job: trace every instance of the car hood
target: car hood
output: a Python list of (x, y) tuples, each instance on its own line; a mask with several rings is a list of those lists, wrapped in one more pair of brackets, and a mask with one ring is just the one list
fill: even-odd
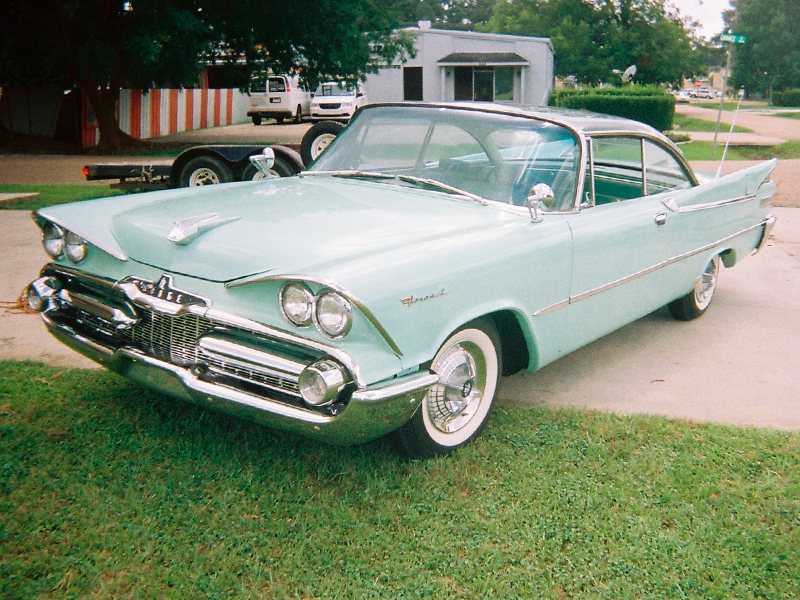
[(110, 217), (111, 232), (123, 252), (132, 259), (169, 272), (187, 275), (213, 281), (229, 281), (256, 274), (323, 273), (325, 265), (368, 258), (396, 249), (467, 234), (487, 227), (487, 220), (512, 217), (503, 211), (455, 196), (388, 184), (338, 179), (324, 176), (305, 176), (250, 183), (215, 186), (213, 190), (171, 192), (143, 205), (126, 207)]

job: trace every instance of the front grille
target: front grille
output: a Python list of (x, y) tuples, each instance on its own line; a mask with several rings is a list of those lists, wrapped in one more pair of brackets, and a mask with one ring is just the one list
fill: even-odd
[(255, 368), (251, 368), (245, 365), (210, 357), (204, 354), (202, 358), (212, 372), (221, 374), (268, 388), (285, 392), (294, 396), (300, 396), (297, 379), (289, 376), (282, 376), (276, 373), (266, 373), (259, 369)]
[(178, 316), (172, 316), (154, 312), (146, 311), (138, 324), (130, 329), (130, 338), (133, 345), (158, 358), (182, 366), (197, 362), (198, 358), (197, 341), (199, 337), (213, 328), (215, 324), (212, 320), (192, 314), (185, 314)]
[(341, 104), (339, 103), (320, 103), (320, 107), (323, 109), (330, 110), (335, 110), (340, 108)]

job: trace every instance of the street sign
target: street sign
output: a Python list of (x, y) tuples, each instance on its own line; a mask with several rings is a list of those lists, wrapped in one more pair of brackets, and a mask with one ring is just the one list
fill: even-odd
[(720, 34), (720, 40), (726, 42), (730, 42), (742, 44), (745, 44), (747, 40), (747, 35)]

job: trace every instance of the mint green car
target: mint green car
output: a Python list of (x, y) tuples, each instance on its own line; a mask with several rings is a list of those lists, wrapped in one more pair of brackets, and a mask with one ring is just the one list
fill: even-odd
[(695, 174), (669, 139), (639, 122), (578, 112), (531, 111), (496, 105), (373, 104), (362, 109), (308, 170), (294, 177), (123, 196), (45, 208), (35, 213), (51, 261), (27, 290), (27, 300), (56, 338), (110, 369), (158, 391), (274, 427), (337, 444), (355, 444), (390, 434), (398, 450), (415, 458), (450, 452), (476, 438), (488, 421), (500, 375), (534, 370), (667, 304), (675, 318), (689, 320), (702, 315), (711, 304), (721, 266), (731, 267), (760, 248), (772, 228), (773, 160), (719, 179)]

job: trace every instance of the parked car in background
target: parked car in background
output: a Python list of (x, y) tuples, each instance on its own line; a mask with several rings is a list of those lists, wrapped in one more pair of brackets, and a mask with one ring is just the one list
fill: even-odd
[(696, 88), (689, 92), (693, 98), (704, 99), (713, 99), (717, 98), (717, 94), (714, 91), (707, 87), (699, 87), (701, 88)]
[(286, 119), (293, 119), (295, 123), (301, 122), (304, 117), (310, 115), (312, 94), (308, 91), (302, 88), (297, 75), (257, 75), (251, 81), (249, 88), (247, 117), (251, 117), (254, 125), (260, 125), (263, 119), (272, 118), (281, 123)]
[[(677, 319), (692, 320), (709, 310), (723, 265), (730, 268), (762, 247), (775, 220), (770, 213), (774, 159), (717, 179), (693, 172), (674, 143), (647, 125), (620, 118), (576, 112), (536, 111), (497, 105), (396, 103), (365, 106), (306, 172), (298, 176), (123, 196), (43, 208), (34, 213), (51, 261), (27, 288), (27, 301), (58, 339), (110, 369), (160, 392), (334, 444), (353, 444), (389, 435), (399, 451), (415, 458), (447, 453), (478, 437), (490, 416), (500, 376), (522, 370), (535, 371), (576, 349), (665, 305)], [(266, 153), (254, 161), (268, 170), (270, 158)]]
[(356, 110), (367, 103), (367, 95), (361, 83), (333, 82), (324, 82), (317, 87), (311, 102), (311, 116), (313, 120), (322, 120), (347, 121), (352, 117)]
[(678, 103), (687, 103), (691, 101), (692, 97), (688, 90), (671, 90), (670, 92)]

